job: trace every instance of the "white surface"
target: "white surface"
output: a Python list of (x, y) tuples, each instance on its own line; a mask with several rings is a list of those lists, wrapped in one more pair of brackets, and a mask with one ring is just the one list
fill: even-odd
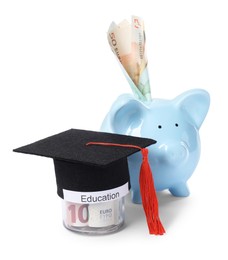
[[(228, 225), (227, 202), (228, 176), (227, 165), (227, 128), (228, 48), (228, 4), (226, 0), (156, 1), (133, 0), (119, 1), (48, 1), (4, 1), (0, 1), (0, 116), (1, 123), (0, 148), (1, 167), (0, 174), (0, 199), (1, 206), (0, 229), (1, 248), (0, 259), (117, 259), (124, 257), (138, 259), (209, 259), (228, 259), (227, 245)], [(174, 198), (166, 192), (159, 194), (160, 212), (167, 234), (161, 237), (149, 236), (141, 206), (128, 204), (126, 210), (126, 228), (120, 232), (112, 235), (97, 237), (82, 236), (68, 231), (62, 226), (60, 200), (56, 194), (56, 187), (52, 160), (34, 156), (29, 156), (13, 153), (12, 149), (71, 128), (98, 130), (103, 118), (113, 101), (122, 93), (131, 92), (130, 88), (109, 48), (105, 33), (113, 19), (118, 22), (125, 18), (130, 18), (131, 14), (142, 16), (145, 20), (150, 77), (153, 97), (172, 98), (188, 89), (198, 87), (207, 89), (211, 95), (211, 105), (209, 113), (201, 129), (202, 153), (199, 165), (189, 182), (191, 196), (187, 198)]]

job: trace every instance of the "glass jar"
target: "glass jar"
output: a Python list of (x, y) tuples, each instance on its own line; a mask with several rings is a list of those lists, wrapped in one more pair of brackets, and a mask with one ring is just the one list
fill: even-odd
[(117, 231), (123, 226), (125, 217), (124, 197), (120, 197), (122, 198), (117, 199), (107, 202), (87, 204), (82, 204), (70, 202), (63, 200), (62, 204), (63, 214), (63, 223), (66, 228), (73, 231), (93, 235), (106, 234)]

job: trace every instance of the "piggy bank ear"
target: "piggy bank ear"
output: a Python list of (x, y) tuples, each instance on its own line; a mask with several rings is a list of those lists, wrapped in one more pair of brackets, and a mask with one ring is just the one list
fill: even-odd
[(183, 93), (176, 98), (174, 99), (175, 103), (179, 108), (181, 110), (189, 116), (193, 122), (194, 125), (199, 129), (205, 118), (207, 114), (209, 108), (210, 102), (210, 97), (208, 92), (204, 90), (200, 89), (194, 89)]
[(141, 102), (130, 95), (121, 95), (114, 103), (109, 112), (107, 116), (108, 118), (109, 116), (109, 126), (112, 131), (116, 133), (125, 134), (130, 134), (131, 130), (138, 127), (140, 124), (142, 120), (142, 116), (145, 111), (145, 107), (142, 102)]

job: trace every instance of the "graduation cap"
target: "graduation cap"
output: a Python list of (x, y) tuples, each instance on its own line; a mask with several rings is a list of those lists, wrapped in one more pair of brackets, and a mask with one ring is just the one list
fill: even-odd
[(150, 233), (153, 234), (163, 234), (164, 230), (160, 221), (158, 214), (158, 204), (151, 171), (147, 158), (148, 150), (144, 148), (157, 142), (148, 138), (142, 138), (124, 135), (107, 133), (74, 129), (69, 130), (49, 137), (25, 146), (15, 149), (14, 152), (37, 155), (46, 157), (53, 158), (54, 162), (57, 186), (57, 194), (64, 199), (64, 190), (73, 191), (89, 192), (107, 190), (119, 187), (130, 182), (127, 159), (127, 157), (141, 150), (143, 157), (139, 180), (143, 206), (145, 212)]

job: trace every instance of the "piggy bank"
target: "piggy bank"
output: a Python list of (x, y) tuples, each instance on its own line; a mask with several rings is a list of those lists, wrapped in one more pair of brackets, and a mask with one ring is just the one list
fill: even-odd
[[(154, 99), (151, 101), (141, 101), (128, 94), (121, 95), (113, 104), (102, 124), (101, 131), (144, 137), (155, 139), (157, 143), (149, 147), (149, 161), (153, 174), (155, 187), (157, 191), (168, 189), (172, 195), (182, 197), (189, 195), (189, 190), (187, 185), (187, 181), (193, 173), (196, 167), (200, 157), (200, 143), (199, 130), (205, 118), (209, 108), (210, 100), (210, 96), (205, 90), (199, 89), (194, 89), (183, 93), (172, 100)], [(132, 201), (135, 203), (141, 203), (139, 183), (139, 175), (142, 156), (140, 152), (128, 157), (128, 161), (130, 176)]]

